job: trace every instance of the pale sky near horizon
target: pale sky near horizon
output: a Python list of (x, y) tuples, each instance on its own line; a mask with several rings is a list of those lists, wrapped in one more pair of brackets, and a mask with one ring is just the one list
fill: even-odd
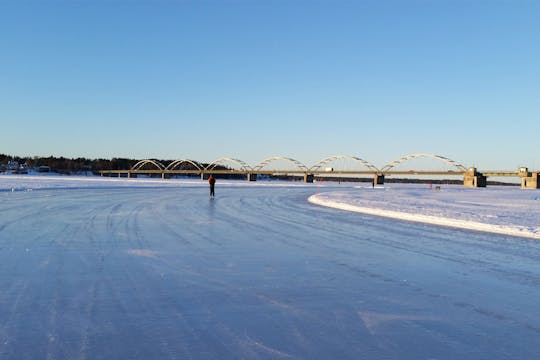
[(174, 159), (189, 158), (205, 162), (224, 156), (239, 158), (251, 164), (273, 155), (285, 155), (309, 164), (330, 155), (354, 155), (379, 165), (410, 153), (431, 153), (445, 156), (467, 165), (487, 169), (513, 169), (522, 165), (540, 169), (540, 151), (537, 145), (540, 127), (540, 1), (380, 1), (241, 1), (66, 1), (0, 1), (0, 110), (1, 132), (0, 153), (23, 156), (116, 157)]

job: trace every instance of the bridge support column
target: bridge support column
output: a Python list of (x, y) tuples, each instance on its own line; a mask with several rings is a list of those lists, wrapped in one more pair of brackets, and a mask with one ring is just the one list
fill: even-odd
[(540, 172), (535, 172), (531, 173), (527, 172), (525, 175), (521, 177), (521, 189), (539, 189), (538, 179), (539, 173)]
[(375, 174), (373, 180), (373, 186), (378, 185), (382, 185), (384, 184), (385, 176), (382, 174)]
[(467, 171), (464, 175), (464, 182), (463, 182), (465, 187), (477, 188), (478, 187), (486, 187), (487, 183), (487, 178), (481, 173), (477, 172), (476, 168), (472, 167), (467, 170)]
[(314, 175), (312, 174), (304, 174), (304, 182), (307, 183), (313, 183), (314, 179)]
[(257, 179), (257, 174), (249, 173), (247, 173), (247, 181), (256, 181)]
[(208, 179), (211, 174), (209, 173), (203, 173), (205, 172), (201, 173), (201, 180), (208, 180)]

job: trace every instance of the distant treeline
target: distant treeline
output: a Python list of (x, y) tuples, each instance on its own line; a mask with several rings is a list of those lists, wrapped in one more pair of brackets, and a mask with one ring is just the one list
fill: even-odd
[(26, 157), (12, 156), (4, 154), (0, 154), (0, 164), (6, 164), (11, 161), (16, 161), (20, 164), (27, 164), (29, 168), (36, 168), (40, 166), (48, 166), (52, 172), (63, 173), (78, 173), (91, 171), (96, 173), (100, 170), (128, 169), (139, 160), (120, 158), (104, 159), (71, 158), (48, 156), (50, 157), (41, 157), (37, 156), (33, 157)]
[[(98, 175), (101, 170), (128, 170), (141, 160), (137, 159), (120, 158), (104, 159), (70, 158), (49, 156), (50, 157), (41, 157), (37, 156), (31, 157), (23, 157), (0, 154), (0, 165), (6, 165), (11, 161), (16, 161), (20, 164), (26, 164), (29, 169), (35, 169), (41, 166), (45, 166), (49, 167), (50, 171), (63, 174), (75, 174), (91, 172)], [(158, 160), (157, 161), (166, 166), (175, 160)], [(182, 164), (178, 169), (189, 167), (189, 164)], [(214, 169), (225, 169), (225, 167), (218, 165)], [(204, 166), (208, 164), (200, 164)]]

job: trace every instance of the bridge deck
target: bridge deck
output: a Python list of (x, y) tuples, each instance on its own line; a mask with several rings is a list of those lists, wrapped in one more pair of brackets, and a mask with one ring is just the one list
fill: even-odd
[[(332, 171), (316, 170), (225, 170), (200, 170), (196, 169), (188, 170), (157, 170), (159, 169), (143, 170), (103, 170), (99, 172), (103, 175), (108, 174), (122, 174), (131, 175), (141, 174), (180, 175), (199, 175), (203, 174), (236, 175), (246, 175), (250, 174), (267, 175), (358, 175), (369, 175), (373, 176), (377, 174), (386, 176), (399, 175), (422, 175), (445, 176), (462, 176), (466, 173), (463, 171), (442, 171), (420, 170), (398, 171), (387, 171), (379, 172), (371, 170), (360, 171), (356, 170), (336, 170)], [(480, 171), (485, 177), (517, 177), (521, 176), (519, 172), (505, 171)]]

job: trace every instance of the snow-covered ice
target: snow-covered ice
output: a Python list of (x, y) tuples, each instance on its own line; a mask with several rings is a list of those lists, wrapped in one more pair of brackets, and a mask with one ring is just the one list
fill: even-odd
[[(218, 181), (215, 200), (209, 200), (207, 183), (197, 180), (122, 179), (0, 176), (0, 359), (38, 358), (227, 359), (535, 359), (540, 351), (537, 339), (540, 333), (540, 242), (534, 239), (423, 224), (322, 207), (306, 200), (313, 195), (334, 202), (442, 217), (463, 215), (462, 220), (535, 228), (535, 223), (514, 214), (537, 211), (534, 191), (500, 188), (474, 189), (462, 199), (463, 188), (442, 186), (440, 193), (417, 186), (388, 185), (382, 190), (349, 185), (266, 182)], [(505, 198), (496, 207), (488, 208), (494, 197)]]
[(313, 195), (308, 199), (313, 203), (350, 211), (410, 221), (482, 231), (540, 239), (540, 190), (523, 190), (518, 187), (498, 186), (492, 186), (485, 188), (467, 188), (457, 185), (444, 185), (437, 191), (425, 184), (420, 185), (402, 184), (390, 184), (383, 187), (358, 187), (344, 191), (331, 191)]

